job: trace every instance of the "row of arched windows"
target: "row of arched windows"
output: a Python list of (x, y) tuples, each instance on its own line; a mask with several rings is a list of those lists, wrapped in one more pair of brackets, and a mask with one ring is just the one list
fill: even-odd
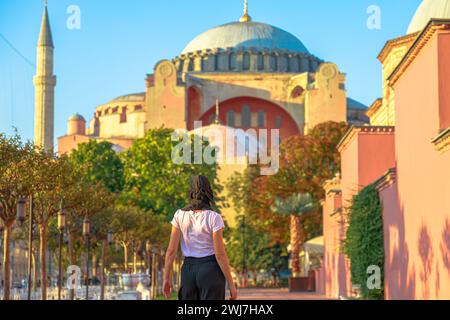
[[(267, 128), (267, 112), (263, 110), (256, 112), (251, 112), (250, 106), (244, 105), (240, 113), (235, 111), (231, 110), (226, 113), (226, 125), (230, 127), (241, 128)], [(282, 120), (281, 116), (275, 116), (275, 129), (280, 129), (282, 125)], [(215, 120), (215, 115), (211, 115), (209, 120), (212, 124)]]
[[(306, 67), (301, 60), (305, 58), (283, 56), (269, 55), (267, 60), (265, 53), (257, 53), (256, 64), (256, 69), (259, 71), (270, 70), (275, 71), (279, 70), (279, 63), (281, 58), (287, 72), (292, 72), (309, 71), (313, 69), (312, 65), (314, 61), (310, 60), (306, 60)], [(237, 71), (239, 70), (238, 61), (238, 54), (233, 52), (226, 55), (225, 60), (219, 61), (221, 59), (220, 55), (214, 55), (203, 58), (200, 62), (201, 64), (201, 70), (206, 70), (208, 65), (214, 70), (224, 70)], [(180, 60), (180, 70), (186, 70), (190, 72), (195, 70), (194, 59), (193, 59)], [(242, 70), (247, 71), (251, 70), (251, 54), (247, 52), (243, 53)], [(186, 69), (182, 66), (187, 64)]]

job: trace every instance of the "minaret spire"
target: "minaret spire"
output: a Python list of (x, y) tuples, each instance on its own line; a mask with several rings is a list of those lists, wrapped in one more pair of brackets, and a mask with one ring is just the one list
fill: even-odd
[(244, 0), (244, 14), (240, 19), (239, 21), (242, 22), (248, 22), (252, 21), (252, 20), (249, 14), (248, 13), (248, 0)]
[(53, 73), (53, 54), (54, 48), (48, 13), (47, 8), (47, 0), (44, 0), (44, 10), (37, 48), (37, 62), (36, 75), (33, 80), (35, 88), (34, 142), (36, 146), (41, 147), (47, 151), (53, 151), (54, 139), (54, 89), (56, 85), (56, 78)]

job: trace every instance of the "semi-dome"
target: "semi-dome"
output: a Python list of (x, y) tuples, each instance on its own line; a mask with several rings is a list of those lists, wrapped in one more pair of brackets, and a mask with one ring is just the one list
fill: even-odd
[(417, 10), (413, 19), (412, 20), (408, 29), (408, 35), (423, 30), (427, 25), (432, 18), (441, 19), (450, 19), (450, 0), (423, 0), (423, 1)]
[(111, 102), (140, 102), (145, 100), (145, 92), (141, 92), (143, 93), (136, 93), (124, 95), (118, 97), (112, 100)]
[(285, 50), (298, 53), (309, 53), (307, 49), (301, 41), (296, 37), (288, 32), (276, 27), (267, 24), (249, 21), (243, 21), (225, 24), (209, 30), (200, 35), (190, 42), (183, 51), (183, 54), (210, 49), (247, 49), (254, 48), (264, 50)]

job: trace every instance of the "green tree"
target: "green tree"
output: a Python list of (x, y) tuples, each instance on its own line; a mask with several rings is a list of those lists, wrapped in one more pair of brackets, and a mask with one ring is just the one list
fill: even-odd
[[(172, 139), (173, 130), (167, 129), (158, 129), (156, 130), (150, 130), (146, 133), (145, 137), (136, 141), (127, 153), (123, 153), (123, 160), (124, 164), (126, 185), (123, 199), (124, 203), (138, 206), (142, 208), (164, 216), (168, 220), (171, 218), (176, 210), (186, 205), (188, 193), (193, 175), (203, 175), (209, 178), (217, 195), (221, 189), (217, 181), (217, 164), (209, 165), (204, 163), (200, 164), (186, 164), (176, 164), (172, 159), (172, 153), (181, 140)], [(209, 146), (206, 142), (201, 145), (203, 151)], [(190, 146), (193, 151), (193, 136)]]
[(18, 135), (10, 137), (0, 134), (0, 218), (4, 227), (3, 259), (4, 275), (4, 300), (10, 300), (11, 258), (10, 245), (13, 225), (17, 215), (17, 202), (20, 196), (27, 196), (30, 192), (32, 181), (32, 173), (30, 168), (33, 163), (35, 149), (32, 143), (23, 143)]
[(257, 231), (250, 223), (246, 223), (243, 215), (237, 217), (237, 228), (233, 228), (230, 232), (227, 241), (227, 246), (229, 254), (230, 262), (234, 269), (240, 272), (244, 272), (244, 253), (245, 255), (245, 265), (247, 270), (251, 270), (257, 272), (261, 270), (269, 271), (273, 268), (277, 270), (280, 270), (285, 267), (287, 261), (285, 252), (280, 249), (279, 245), (275, 244), (271, 241), (271, 236), (269, 233)]
[(344, 251), (349, 257), (351, 264), (351, 268), (352, 282), (361, 286), (361, 293), (364, 298), (373, 299), (384, 299), (384, 292), (383, 277), (381, 281), (380, 289), (369, 289), (367, 285), (368, 275), (367, 271), (370, 266), (378, 266), (384, 275), (384, 239), (382, 215), (382, 207), (378, 193), (374, 186), (370, 185), (362, 190), (354, 197), (350, 208), (348, 212), (348, 227), (345, 241), (344, 242)]
[(81, 144), (71, 153), (70, 158), (73, 162), (75, 164), (82, 167), (85, 172), (85, 176), (88, 181), (92, 183), (101, 182), (106, 188), (112, 192), (118, 192), (122, 191), (124, 184), (124, 174), (123, 165), (119, 156), (113, 149), (113, 145), (108, 142), (98, 142), (95, 140), (91, 140), (87, 143)]
[(286, 199), (277, 198), (272, 208), (272, 211), (277, 214), (290, 217), (290, 238), (292, 266), (291, 265), (293, 277), (298, 277), (300, 274), (300, 261), (299, 256), (302, 242), (306, 239), (302, 235), (301, 220), (302, 216), (312, 211), (315, 207), (312, 196), (309, 194), (295, 194)]
[(114, 233), (114, 237), (117, 242), (124, 250), (124, 259), (123, 263), (125, 272), (129, 272), (130, 259), (130, 255), (135, 254), (145, 241), (151, 241), (152, 244), (164, 247), (167, 245), (170, 235), (170, 225), (160, 216), (156, 215), (149, 211), (146, 211), (138, 207), (131, 207), (118, 206), (118, 207), (109, 209), (111, 218), (110, 227)]
[[(270, 214), (265, 214), (271, 210), (266, 205), (269, 201), (265, 196), (269, 196), (260, 190), (266, 177), (260, 176), (260, 167), (252, 165), (247, 168), (244, 173), (235, 173), (227, 182), (227, 190), (229, 190), (229, 198), (237, 212), (237, 227), (232, 229), (226, 235), (231, 265), (238, 271), (243, 271), (244, 251), (245, 253), (246, 266), (254, 271), (275, 269), (280, 270), (287, 266), (285, 245), (281, 245), (286, 234), (284, 224), (274, 220)], [(284, 218), (278, 220), (284, 220)]]
[[(325, 181), (334, 177), (340, 170), (340, 155), (337, 149), (337, 146), (348, 129), (348, 125), (344, 123), (327, 122), (319, 125), (314, 128), (305, 136), (300, 135), (291, 137), (282, 142), (280, 152), (280, 170), (277, 174), (266, 179), (264, 190), (273, 197), (279, 197), (285, 199), (295, 194), (302, 193), (309, 193), (312, 197), (314, 202), (317, 203), (324, 198), (324, 194), (323, 185)], [(310, 239), (322, 233), (322, 213), (318, 205), (315, 209), (303, 217), (303, 230), (305, 234), (305, 238)]]

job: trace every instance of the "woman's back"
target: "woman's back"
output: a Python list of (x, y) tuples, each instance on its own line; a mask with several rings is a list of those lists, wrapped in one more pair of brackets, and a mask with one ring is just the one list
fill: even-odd
[(222, 217), (217, 213), (211, 210), (204, 210), (192, 211), (178, 210), (175, 215), (172, 221), (172, 225), (181, 231), (182, 235), (181, 240), (181, 248), (184, 256), (186, 257), (201, 258), (211, 256), (215, 254), (214, 249), (213, 234), (225, 227)]

